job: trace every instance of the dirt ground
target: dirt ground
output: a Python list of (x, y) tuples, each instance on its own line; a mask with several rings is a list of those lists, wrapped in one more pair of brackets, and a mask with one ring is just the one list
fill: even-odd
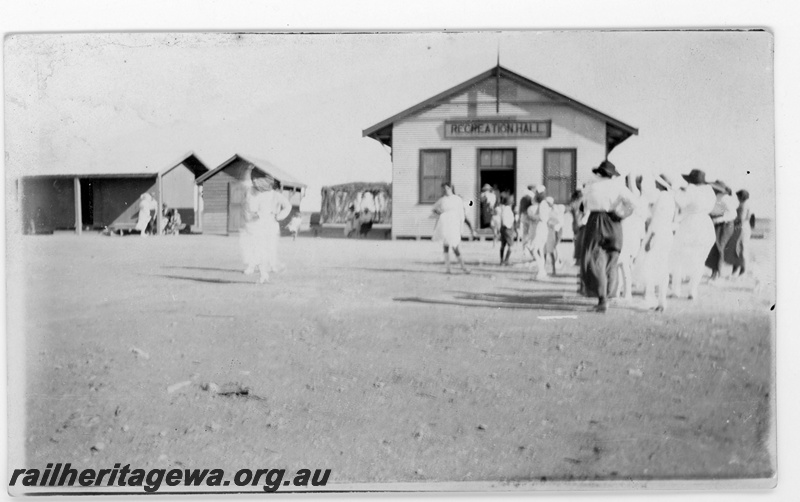
[[(351, 240), (307, 237), (281, 239), (280, 255), (288, 269), (263, 286), (241, 273), (237, 238), (207, 236), (139, 237), (58, 234), (51, 236), (24, 236), (8, 257), (10, 336), (25, 339), (25, 364), (25, 466), (43, 468), (46, 462), (71, 462), (79, 467), (109, 468), (117, 461), (137, 467), (332, 469), (330, 483), (413, 481), (488, 481), (768, 477), (775, 471), (771, 460), (774, 294), (773, 243), (754, 240), (757, 277), (702, 286), (700, 300), (672, 299), (665, 314), (643, 310), (640, 297), (632, 305), (614, 307), (605, 315), (588, 312), (594, 301), (576, 296), (575, 267), (565, 267), (558, 276), (535, 282), (525, 266), (497, 267), (497, 250), (488, 242), (463, 243), (473, 274), (444, 274), (439, 245), (428, 241)], [(248, 395), (219, 393), (247, 387)]]

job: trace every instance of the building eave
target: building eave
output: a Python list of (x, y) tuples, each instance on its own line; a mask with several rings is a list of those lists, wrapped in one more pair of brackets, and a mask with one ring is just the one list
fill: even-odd
[(466, 81), (400, 112), (362, 131), (362, 137), (370, 137), (388, 146), (392, 146), (392, 130), (394, 123), (436, 106), (445, 99), (465, 91), (482, 80), (493, 77), (503, 77), (535, 90), (549, 97), (555, 101), (567, 104), (577, 110), (594, 117), (607, 124), (607, 128), (620, 132), (622, 139), (615, 143), (606, 145), (609, 151), (632, 135), (638, 135), (638, 129), (579, 101), (498, 65)]

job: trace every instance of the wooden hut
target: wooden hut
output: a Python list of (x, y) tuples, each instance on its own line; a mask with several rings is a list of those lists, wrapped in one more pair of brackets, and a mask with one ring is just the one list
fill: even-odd
[(238, 233), (241, 223), (241, 205), (246, 191), (245, 178), (251, 168), (260, 172), (268, 178), (274, 181), (295, 206), (299, 206), (306, 185), (270, 162), (236, 154), (216, 168), (197, 179), (196, 184), (201, 187), (202, 206), (201, 221), (203, 233), (223, 235)]
[(81, 174), (56, 174), (25, 176), (18, 180), (18, 189), (23, 231), (27, 233), (46, 233), (54, 230), (73, 229), (78, 233), (85, 229), (101, 229), (107, 227), (112, 230), (129, 230), (135, 227), (138, 209), (137, 201), (142, 193), (149, 191), (159, 203), (179, 210), (183, 222), (191, 226), (196, 225), (199, 197), (195, 179), (209, 170), (195, 154), (191, 153), (160, 171), (154, 172), (145, 165), (140, 172)]

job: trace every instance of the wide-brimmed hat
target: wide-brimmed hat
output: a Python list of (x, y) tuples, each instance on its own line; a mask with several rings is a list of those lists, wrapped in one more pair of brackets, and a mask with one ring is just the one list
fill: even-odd
[(716, 193), (724, 193), (728, 195), (733, 195), (732, 189), (723, 181), (721, 180), (717, 180), (709, 184)]
[(659, 185), (667, 189), (673, 189), (674, 181), (668, 174), (662, 174), (655, 176), (655, 182)]
[(604, 160), (600, 165), (592, 170), (593, 173), (603, 176), (611, 178), (620, 175), (613, 163), (606, 160)]
[(493, 190), (492, 186), (488, 183), (484, 185), (483, 184), (482, 191)]
[(688, 175), (681, 175), (687, 182), (691, 184), (698, 185), (706, 184), (705, 176), (705, 172), (701, 170), (697, 169), (693, 169)]

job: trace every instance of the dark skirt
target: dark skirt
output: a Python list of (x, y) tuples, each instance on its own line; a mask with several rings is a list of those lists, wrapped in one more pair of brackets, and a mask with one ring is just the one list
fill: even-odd
[(725, 250), (734, 233), (734, 222), (732, 221), (715, 224), (715, 228), (716, 240), (709, 253), (705, 262), (705, 266), (712, 270), (715, 275), (720, 273), (721, 258), (723, 255), (719, 250)]
[(592, 212), (584, 229), (582, 238), (583, 242), (583, 254), (581, 266), (581, 275), (583, 294), (590, 297), (597, 297), (602, 300), (616, 295), (618, 274), (617, 265), (619, 255), (622, 245), (622, 228), (621, 221), (616, 215), (606, 212)]
[(582, 255), (583, 251), (583, 246), (582, 244), (584, 231), (585, 227), (582, 226), (575, 230), (574, 229), (573, 239), (574, 249), (574, 253), (573, 257), (576, 262), (580, 265)]
[(735, 267), (742, 269), (745, 267), (746, 261), (746, 247), (750, 237), (750, 228), (743, 229), (742, 225), (736, 225), (734, 228), (733, 234), (727, 243), (724, 252), (725, 261)]
[(513, 228), (502, 226), (500, 233), (501, 242), (508, 245), (512, 245), (514, 241), (515, 235), (515, 231)]

